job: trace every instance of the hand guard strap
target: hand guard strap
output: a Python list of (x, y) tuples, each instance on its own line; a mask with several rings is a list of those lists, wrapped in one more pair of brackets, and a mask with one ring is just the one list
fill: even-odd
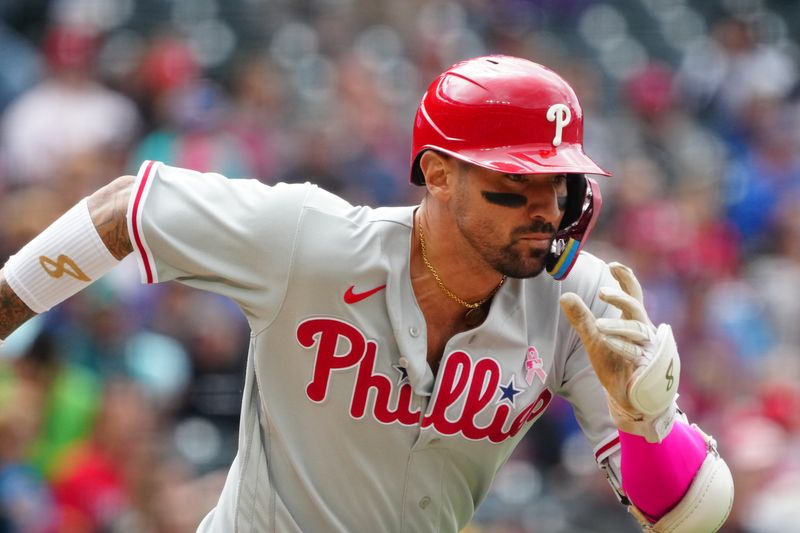
[(680, 375), (681, 364), (673, 334), (670, 326), (666, 324), (660, 324), (656, 332), (654, 355), (647, 364), (641, 367), (633, 374), (628, 389), (628, 398), (635, 409), (646, 416), (656, 416), (664, 412), (667, 407), (673, 403), (677, 393)]
[(627, 396), (634, 410), (625, 409), (608, 394), (608, 403), (611, 414), (618, 428), (629, 433), (641, 435), (650, 443), (661, 442), (671, 431), (677, 412), (676, 400), (680, 374), (680, 360), (671, 327), (662, 323), (656, 331), (652, 349), (645, 352), (645, 361), (631, 376), (627, 389)]

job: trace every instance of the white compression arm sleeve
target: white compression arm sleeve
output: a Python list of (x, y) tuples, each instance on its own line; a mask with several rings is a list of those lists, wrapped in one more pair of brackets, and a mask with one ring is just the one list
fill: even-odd
[(78, 292), (106, 273), (119, 262), (110, 252), (101, 239), (92, 221), (88, 208), (87, 199), (83, 199), (9, 259), (4, 268), (4, 274), (9, 285), (16, 295), (32, 310), (37, 313), (44, 312)]

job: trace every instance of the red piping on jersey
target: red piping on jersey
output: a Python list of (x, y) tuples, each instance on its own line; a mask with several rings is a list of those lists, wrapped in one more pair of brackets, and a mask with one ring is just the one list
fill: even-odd
[(620, 440), (618, 436), (610, 441), (599, 449), (595, 454), (596, 459), (598, 459), (606, 452), (613, 447), (619, 444)]
[(146, 276), (146, 281), (149, 285), (153, 283), (153, 276), (151, 266), (144, 248), (138, 226), (138, 221), (139, 205), (150, 173), (155, 162), (149, 161), (139, 185), (134, 202), (132, 213), (132, 219), (131, 223), (134, 235), (133, 236), (142, 258)]

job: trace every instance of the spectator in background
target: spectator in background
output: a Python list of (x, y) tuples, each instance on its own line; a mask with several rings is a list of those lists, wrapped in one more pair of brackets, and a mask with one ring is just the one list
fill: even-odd
[(35, 438), (41, 423), (42, 391), (27, 382), (15, 378), (12, 366), (0, 360), (0, 532), (56, 533), (57, 516), (51, 492), (40, 473), (30, 466), (26, 460), (27, 449)]
[(137, 131), (138, 115), (132, 102), (124, 96), (105, 87), (94, 78), (93, 69), (100, 36), (77, 27), (55, 26), (48, 31), (43, 47), (49, 70), (41, 82), (24, 93), (7, 108), (0, 125), (2, 136), (1, 146), (6, 166), (7, 180), (12, 187), (35, 184), (44, 184), (56, 188), (72, 202), (93, 190), (108, 176), (118, 173), (126, 151)]
[(756, 95), (765, 95), (780, 99), (786, 97), (797, 82), (797, 69), (787, 53), (773, 45), (760, 42), (751, 21), (745, 17), (730, 13), (722, 13), (713, 24), (709, 35), (687, 49), (679, 69), (678, 81), (687, 105), (700, 115), (709, 117), (722, 134), (731, 135), (730, 123), (735, 122), (739, 111)]
[(674, 200), (668, 193), (662, 170), (651, 160), (645, 157), (629, 157), (620, 162), (619, 169), (615, 176), (617, 184), (614, 210), (609, 221), (609, 236), (637, 272), (642, 285), (648, 295), (648, 304), (657, 320), (679, 323), (682, 314), (683, 300), (679, 276), (668, 259), (677, 249), (680, 243), (673, 237), (683, 229), (683, 223)]
[[(179, 291), (185, 297), (181, 320), (185, 329), (180, 327), (172, 329), (186, 347), (192, 361), (191, 380), (175, 410), (175, 426), (172, 431), (175, 444), (184, 460), (191, 464), (197, 472), (204, 473), (227, 466), (236, 454), (241, 392), (244, 382), (244, 371), (248, 344), (247, 325), (240, 311), (227, 300), (213, 294)], [(206, 324), (201, 329), (196, 324)]]
[(140, 160), (151, 159), (203, 172), (214, 171), (235, 178), (257, 178), (256, 160), (250, 157), (253, 149), (226, 128), (230, 111), (228, 95), (214, 83), (202, 77), (191, 50), (186, 42), (171, 37), (156, 40), (143, 57), (140, 70), (143, 76), (143, 102), (150, 106), (147, 113), (152, 122), (153, 129), (133, 149), (129, 166), (135, 166)]
[(800, 197), (800, 159), (797, 124), (798, 116), (787, 112), (786, 101), (762, 95), (754, 95), (739, 113), (738, 128), (745, 133), (746, 143), (730, 162), (723, 186), (723, 191), (728, 217), (741, 235), (745, 249), (750, 252), (767, 253), (773, 245), (773, 236), (778, 224), (779, 210), (788, 201)]
[(227, 96), (211, 81), (200, 79), (172, 90), (166, 96), (166, 107), (161, 111), (165, 114), (158, 119), (160, 125), (156, 130), (146, 135), (135, 148), (131, 160), (156, 159), (202, 172), (216, 171), (225, 172), (232, 178), (253, 178), (255, 171), (250, 165), (243, 146), (239, 144), (238, 140), (224, 129), (228, 105)]
[(339, 155), (342, 162), (341, 171), (343, 180), (349, 185), (346, 194), (352, 194), (360, 203), (377, 203), (381, 205), (396, 205), (407, 192), (405, 176), (406, 160), (397, 156), (406, 151), (408, 136), (404, 128), (398, 128), (399, 123), (381, 89), (381, 75), (357, 57), (345, 57), (338, 64), (338, 92), (337, 99), (340, 103), (337, 112), (341, 137), (347, 141), (340, 146)]
[(109, 529), (130, 504), (134, 491), (127, 485), (138, 476), (147, 475), (148, 465), (142, 463), (142, 450), (149, 446), (151, 441), (150, 434), (153, 428), (152, 415), (134, 386), (129, 384), (111, 382), (106, 387), (94, 429), (87, 438), (73, 446), (61, 461), (53, 477), (53, 488), (61, 516), (61, 524), (67, 531), (88, 532)]
[(0, 20), (0, 48), (3, 52), (0, 56), (0, 112), (4, 109), (14, 98), (34, 84), (41, 78), (43, 66), (37, 50), (33, 45), (15, 33), (4, 21)]
[(148, 42), (146, 49), (141, 56), (135, 69), (136, 74), (132, 80), (135, 95), (143, 110), (146, 127), (148, 131), (163, 125), (172, 92), (182, 87), (189, 85), (201, 77), (201, 69), (196, 60), (193, 52), (186, 41), (171, 34), (160, 34), (152, 37)]
[[(786, 197), (779, 208), (774, 231), (771, 235), (771, 252), (754, 259), (747, 270), (747, 279), (753, 287), (758, 287), (760, 296), (775, 332), (781, 351), (790, 359), (799, 363), (797, 356), (797, 348), (800, 344), (800, 299), (792, 288), (800, 287), (800, 197)], [(796, 376), (800, 380), (800, 372)]]
[(404, 181), (404, 172), (397, 169), (408, 162), (397, 155), (406, 152), (405, 143), (409, 135), (401, 132), (400, 124), (389, 105), (384, 99), (379, 84), (380, 75), (357, 57), (345, 56), (338, 61), (335, 78), (330, 89), (333, 105), (326, 106), (325, 110), (310, 112), (303, 122), (294, 132), (296, 142), (284, 180), (291, 182), (311, 181), (358, 204), (397, 205), (409, 193)]
[(699, 186), (708, 187), (716, 186), (721, 178), (727, 154), (724, 146), (720, 139), (687, 114), (675, 90), (672, 70), (667, 65), (660, 63), (651, 63), (633, 74), (621, 87), (621, 95), (627, 105), (627, 118), (620, 129), (627, 154), (642, 154), (662, 168), (664, 183), (668, 190), (694, 189)]
[(266, 58), (259, 54), (242, 58), (234, 65), (230, 85), (230, 102), (224, 128), (235, 140), (240, 147), (251, 177), (267, 183), (273, 183), (279, 178), (285, 165), (288, 137), (285, 132), (285, 107), (288, 103), (284, 95), (283, 76)]
[(41, 400), (39, 407), (40, 419), (35, 436), (30, 439), (26, 450), (27, 460), (45, 479), (51, 479), (69, 449), (88, 435), (93, 426), (100, 399), (98, 379), (83, 368), (66, 361), (57, 349), (54, 338), (49, 332), (41, 332), (35, 338), (32, 344), (15, 363), (15, 375), (18, 382), (36, 392)]

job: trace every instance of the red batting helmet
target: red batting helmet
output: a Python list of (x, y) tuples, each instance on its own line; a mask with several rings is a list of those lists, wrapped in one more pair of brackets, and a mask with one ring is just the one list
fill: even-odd
[(419, 165), (420, 155), (426, 150), (431, 149), (448, 154), (463, 161), (503, 173), (520, 174), (564, 173), (575, 176), (568, 180), (568, 203), (564, 218), (554, 241), (553, 251), (547, 262), (548, 272), (558, 279), (563, 279), (572, 267), (586, 238), (593, 227), (602, 202), (597, 184), (584, 174), (610, 175), (583, 152), (583, 113), (575, 92), (566, 81), (550, 69), (524, 59), (500, 55), (474, 58), (456, 64), (436, 78), (425, 93), (417, 111), (412, 138), (411, 183), (424, 185), (424, 177)]

